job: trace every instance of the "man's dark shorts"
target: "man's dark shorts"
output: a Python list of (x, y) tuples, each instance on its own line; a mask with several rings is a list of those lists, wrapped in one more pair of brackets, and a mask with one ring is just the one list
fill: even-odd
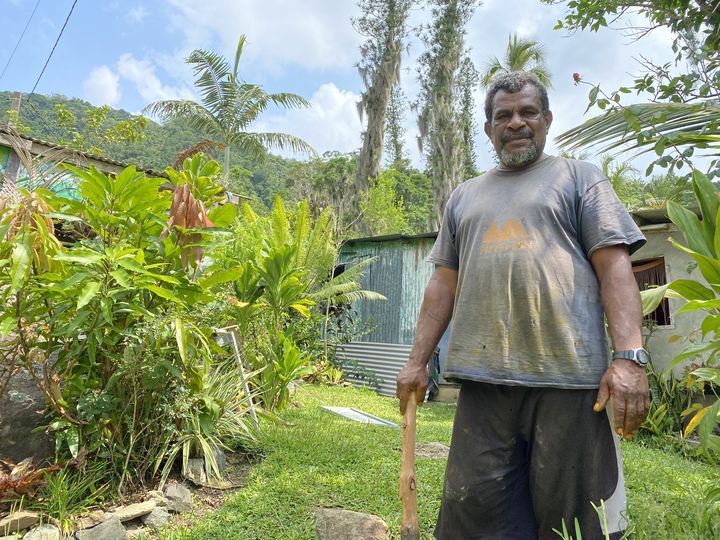
[(465, 381), (459, 397), (446, 473), (443, 498), (435, 532), (438, 540), (527, 540), (560, 538), (552, 529), (562, 530), (563, 520), (574, 537), (576, 517), (580, 525), (583, 540), (604, 539), (603, 527), (592, 503), (598, 506), (604, 501), (607, 529), (613, 539), (620, 538), (625, 527), (626, 501), (618, 441), (611, 429), (607, 414), (592, 412), (597, 390), (569, 390), (496, 385)]

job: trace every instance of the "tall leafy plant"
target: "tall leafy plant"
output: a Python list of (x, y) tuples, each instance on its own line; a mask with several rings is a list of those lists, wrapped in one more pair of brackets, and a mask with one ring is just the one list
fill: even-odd
[[(176, 236), (160, 234), (167, 228), (173, 192), (162, 189), (166, 180), (146, 177), (130, 166), (116, 175), (107, 175), (92, 167), (87, 170), (66, 166), (77, 180), (78, 201), (41, 190), (27, 193), (0, 213), (0, 267), (10, 270), (0, 273), (0, 297), (7, 308), (0, 312), (0, 335), (5, 353), (36, 382), (47, 397), (53, 419), (48, 428), (55, 433), (58, 451), (76, 456), (84, 449), (92, 455), (103, 455), (121, 490), (127, 481), (144, 481), (162, 466), (164, 475), (173, 464), (175, 455), (208, 454), (207, 450), (221, 445), (224, 435), (237, 439), (249, 436), (243, 418), (242, 384), (231, 388), (227, 381), (238, 378), (231, 368), (216, 365), (229, 354), (216, 347), (210, 337), (216, 320), (197, 306), (213, 305), (215, 291), (238, 276), (237, 268), (189, 272), (182, 260), (183, 245)], [(182, 171), (170, 176), (205, 204), (215, 203), (222, 189), (217, 184), (219, 166), (199, 157), (188, 160)], [(79, 225), (84, 234), (76, 242), (64, 245), (53, 235), (54, 219)], [(210, 208), (207, 213), (230, 222), (235, 211)]]
[[(651, 313), (664, 297), (677, 298), (686, 302), (677, 312), (703, 312), (705, 316), (701, 324), (702, 342), (690, 346), (673, 359), (665, 376), (673, 376), (670, 370), (688, 360), (699, 360), (701, 365), (689, 374), (697, 387), (714, 393), (720, 386), (720, 200), (714, 186), (704, 174), (696, 170), (692, 174), (692, 186), (696, 200), (701, 212), (702, 220), (695, 213), (673, 201), (668, 201), (667, 208), (669, 217), (684, 235), (687, 245), (671, 240), (674, 247), (686, 253), (693, 259), (707, 284), (691, 279), (680, 279), (658, 288), (642, 291), (644, 313)], [(686, 436), (697, 429), (702, 446), (710, 455), (720, 453), (720, 438), (713, 430), (720, 422), (720, 401), (715, 393), (715, 402), (709, 405), (698, 405), (685, 413), (695, 413), (685, 429)]]

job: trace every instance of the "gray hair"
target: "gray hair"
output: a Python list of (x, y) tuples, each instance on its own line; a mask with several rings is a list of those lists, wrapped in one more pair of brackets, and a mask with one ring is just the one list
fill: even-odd
[(537, 76), (529, 72), (511, 72), (500, 76), (493, 81), (489, 87), (486, 97), (484, 106), (486, 119), (491, 122), (493, 113), (493, 103), (495, 95), (501, 90), (510, 93), (515, 93), (520, 91), (527, 85), (532, 85), (537, 89), (539, 96), (541, 105), (542, 113), (546, 115), (549, 111), (549, 101), (546, 87), (541, 83)]

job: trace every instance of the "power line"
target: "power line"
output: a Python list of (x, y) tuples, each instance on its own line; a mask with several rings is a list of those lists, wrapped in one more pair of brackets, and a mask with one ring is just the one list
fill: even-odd
[(46, 119), (44, 115), (35, 104), (30, 101), (49, 63), (60, 40), (77, 3), (78, 0), (74, 0), (56, 40), (36, 81), (30, 93), (26, 98), (26, 105), (30, 105), (36, 118), (58, 137), (58, 141), (63, 138), (56, 125)]
[(58, 36), (42, 69), (42, 70), (35, 83), (30, 94), (30, 95), (34, 94), (37, 87), (53, 54), (64, 31), (71, 16), (76, 5), (78, 0), (74, 0), (74, 1), (67, 16)]
[(41, 0), (37, 0), (34, 8), (17, 42), (11, 54), (0, 75), (0, 79), (1, 81), (16, 52), (35, 13), (39, 5)]

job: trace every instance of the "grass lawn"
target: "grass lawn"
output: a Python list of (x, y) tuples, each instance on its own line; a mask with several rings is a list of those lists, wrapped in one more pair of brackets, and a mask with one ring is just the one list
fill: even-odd
[[(164, 530), (159, 537), (166, 540), (205, 539), (231, 540), (314, 539), (313, 509), (319, 506), (336, 507), (379, 515), (389, 524), (393, 538), (398, 538), (402, 510), (398, 495), (398, 480), (401, 444), (401, 430), (354, 423), (320, 409), (320, 405), (353, 407), (401, 424), (396, 399), (381, 397), (369, 390), (304, 385), (299, 389), (296, 398), (299, 408), (291, 408), (281, 414), (290, 425), (265, 425), (260, 439), (265, 459), (253, 469), (244, 488), (233, 494), (221, 508), (198, 521), (190, 528)], [(638, 443), (623, 443), (632, 539), (711, 539), (720, 537), (720, 509), (708, 513), (701, 500), (705, 487), (720, 482), (718, 471), (709, 465), (684, 458), (673, 451), (647, 448)], [(430, 538), (441, 497), (445, 460), (417, 459), (419, 517), (423, 538)], [(450, 442), (454, 405), (432, 403), (418, 409), (417, 442)]]

